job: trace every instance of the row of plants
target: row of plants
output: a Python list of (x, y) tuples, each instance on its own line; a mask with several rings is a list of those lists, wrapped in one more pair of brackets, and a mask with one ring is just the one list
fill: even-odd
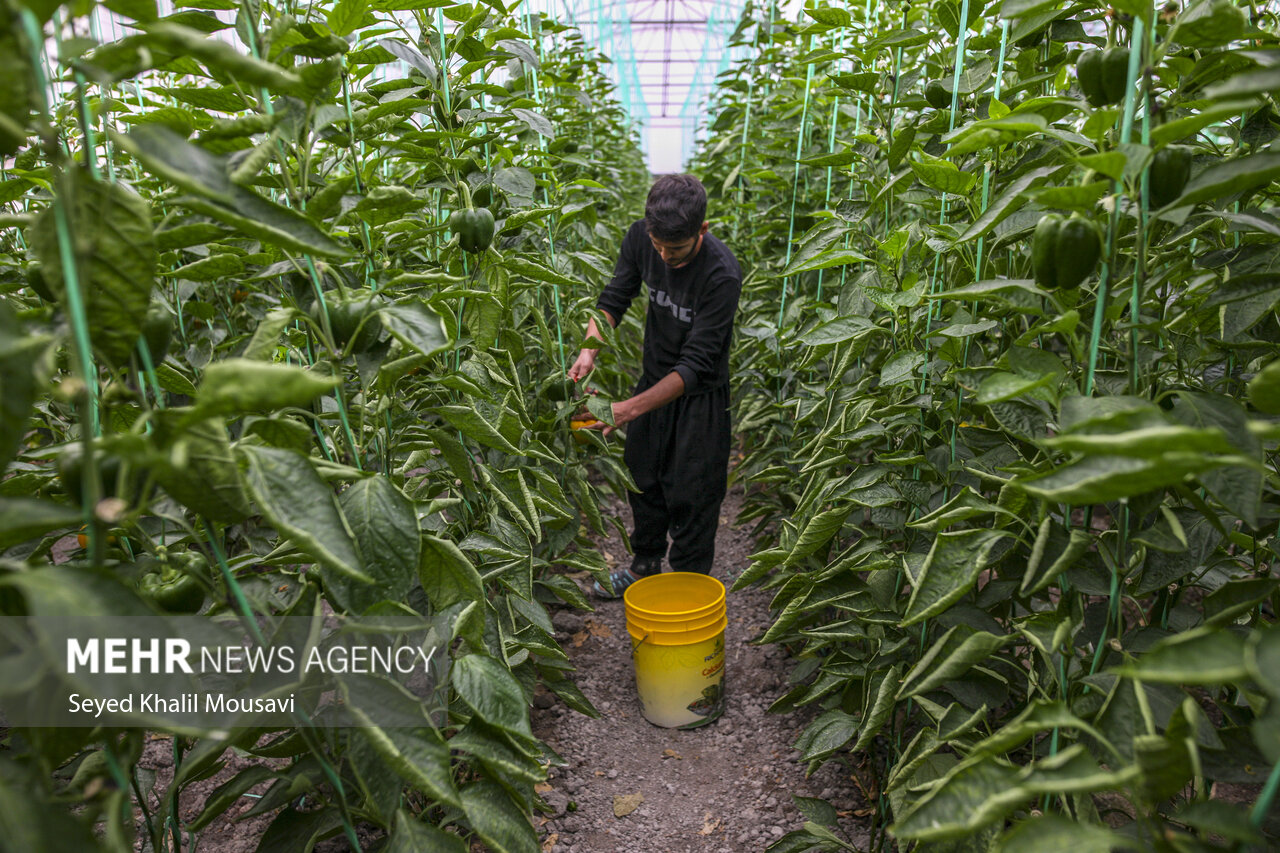
[[(205, 729), (172, 715), (137, 712), (105, 725), (0, 728), (0, 848), (19, 850), (189, 850), (249, 790), (263, 791), (247, 815), (273, 815), (258, 849), (305, 851), (338, 834), (354, 849), (466, 851), (474, 839), (497, 851), (536, 851), (537, 784), (559, 757), (531, 734), (528, 705), (539, 684), (582, 713), (596, 713), (575, 685), (547, 613), (553, 603), (590, 608), (562, 567), (607, 577), (607, 564), (590, 542), (614, 522), (599, 511), (600, 489), (629, 485), (619, 454), (594, 434), (575, 441), (566, 417), (582, 404), (564, 374), (620, 238), (649, 184), (635, 137), (594, 54), (575, 30), (500, 3), (342, 0), (323, 6), (213, 0), (182, 0), (164, 17), (150, 0), (61, 5), (7, 0), (0, 7), (0, 156), (0, 613), (35, 636), (0, 639), (0, 702), (15, 719), (26, 697), (90, 690), (98, 681), (68, 674), (53, 643), (69, 617), (88, 635), (125, 636), (130, 627), (176, 637), (215, 627), (258, 644), (291, 642), (303, 652), (379, 635), (419, 644), (437, 655), (438, 691), (421, 696), (390, 676), (347, 681), (335, 706), (302, 676), (272, 688), (304, 697), (290, 727), (242, 718), (229, 728)], [(173, 773), (165, 785), (142, 757), (155, 732), (170, 733)], [(192, 821), (190, 787), (216, 774), (236, 755), (252, 762), (207, 794)], [(607, 357), (594, 382), (609, 396), (626, 382)], [(634, 349), (637, 330), (626, 326), (608, 346)], [(99, 37), (108, 12), (123, 38)]]
[[(772, 710), (815, 712), (794, 746), (811, 769), (836, 761), (857, 779), (874, 813), (871, 850), (1263, 850), (1278, 843), (1274, 796), (1280, 785), (1276, 610), (1277, 430), (1280, 396), (1276, 115), (1276, 18), (1269, 6), (1208, 0), (1163, 5), (1012, 0), (838, 6), (808, 4), (795, 22), (773, 5), (750, 4), (733, 39), (748, 57), (720, 80), (694, 166), (712, 192), (711, 209), (748, 269), (740, 308), (735, 397), (745, 457), (735, 474), (748, 492), (740, 520), (754, 525), (760, 548), (736, 584), (771, 590), (774, 619), (760, 641), (784, 644), (795, 656), (789, 688)], [(832, 805), (804, 800), (808, 824), (773, 844), (771, 851), (855, 850)]]

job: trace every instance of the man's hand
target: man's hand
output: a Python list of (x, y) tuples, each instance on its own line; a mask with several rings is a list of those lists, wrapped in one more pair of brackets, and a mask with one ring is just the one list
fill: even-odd
[(579, 355), (574, 363), (569, 369), (567, 374), (568, 378), (576, 383), (581, 381), (593, 370), (596, 358), (597, 350), (585, 348), (581, 350)]

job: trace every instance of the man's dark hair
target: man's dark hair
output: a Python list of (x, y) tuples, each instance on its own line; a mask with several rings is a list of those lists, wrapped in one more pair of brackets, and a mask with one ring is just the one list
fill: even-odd
[(707, 203), (706, 191), (700, 181), (691, 174), (669, 174), (656, 179), (648, 194), (645, 212), (646, 227), (650, 235), (659, 240), (676, 242), (696, 237), (705, 218)]

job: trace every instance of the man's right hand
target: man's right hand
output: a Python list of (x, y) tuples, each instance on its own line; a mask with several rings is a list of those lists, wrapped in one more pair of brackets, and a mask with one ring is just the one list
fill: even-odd
[(593, 370), (597, 351), (593, 349), (587, 349), (583, 348), (580, 352), (579, 356), (574, 363), (569, 369), (567, 374), (568, 378), (575, 382), (579, 382), (583, 379)]

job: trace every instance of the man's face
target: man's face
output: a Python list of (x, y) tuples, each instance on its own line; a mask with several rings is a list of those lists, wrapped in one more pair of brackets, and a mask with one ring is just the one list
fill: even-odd
[(703, 223), (698, 233), (693, 237), (675, 241), (668, 241), (660, 240), (650, 235), (651, 244), (670, 268), (679, 268), (685, 266), (695, 257), (701, 246), (703, 235), (708, 231), (708, 223)]

